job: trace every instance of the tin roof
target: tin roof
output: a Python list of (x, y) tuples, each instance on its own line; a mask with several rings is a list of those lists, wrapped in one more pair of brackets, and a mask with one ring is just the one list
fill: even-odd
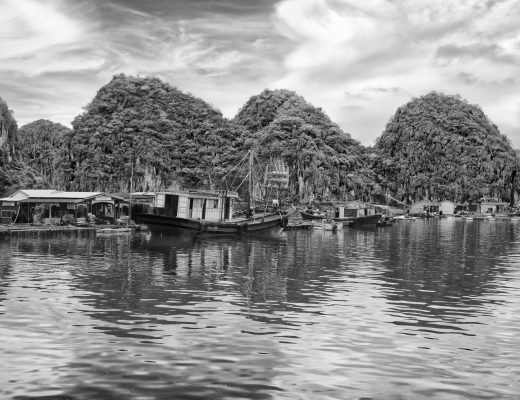
[(14, 193), (10, 196), (4, 198), (0, 198), (0, 201), (13, 201), (36, 200), (40, 199), (43, 200), (70, 200), (74, 201), (93, 198), (97, 196), (104, 195), (104, 192), (69, 192), (54, 190), (42, 190), (22, 189)]

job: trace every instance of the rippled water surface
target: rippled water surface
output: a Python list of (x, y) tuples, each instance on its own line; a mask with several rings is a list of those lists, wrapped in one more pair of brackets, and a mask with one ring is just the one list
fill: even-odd
[(520, 399), (520, 222), (443, 220), (402, 222), (391, 227), (368, 230), (346, 229), (341, 233), (304, 231), (245, 238), (224, 237), (204, 239), (165, 235), (24, 237), (0, 240), (0, 398), (12, 399), (508, 399)]

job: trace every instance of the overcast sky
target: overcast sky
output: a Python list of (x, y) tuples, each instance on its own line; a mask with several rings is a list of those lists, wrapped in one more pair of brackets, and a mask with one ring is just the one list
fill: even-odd
[(366, 145), (373, 144), (397, 108), (411, 99), (435, 90), (448, 94), (458, 94), (473, 104), (478, 104), (507, 137), (520, 149), (520, 1), (516, 0), (0, 0), (0, 95), (14, 112), (19, 126), (43, 117), (67, 125), (115, 74), (154, 76), (203, 99), (221, 110), (226, 117), (233, 117), (246, 100), (264, 89), (286, 88), (297, 92), (314, 105), (321, 108), (348, 133)]

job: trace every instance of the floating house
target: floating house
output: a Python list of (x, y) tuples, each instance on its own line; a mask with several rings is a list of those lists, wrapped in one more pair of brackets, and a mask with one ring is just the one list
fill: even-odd
[(30, 190), (25, 189), (17, 191), (8, 197), (0, 198), (0, 220), (1, 224), (20, 223), (33, 223), (44, 222), (49, 219), (57, 218), (61, 221), (65, 220), (70, 223), (74, 223), (80, 218), (86, 218), (90, 215), (98, 223), (112, 223), (124, 214), (123, 205), (128, 211), (128, 206), (122, 197), (101, 192), (67, 192), (55, 190)]
[(435, 213), (439, 213), (440, 209), (440, 203), (426, 200), (425, 200), (414, 203), (410, 208), (410, 214), (419, 215), (423, 215), (424, 213), (428, 213), (432, 214)]
[(344, 217), (349, 218), (358, 218), (380, 214), (382, 213), (380, 208), (376, 210), (376, 206), (362, 202), (358, 201), (347, 201), (344, 206), (338, 207), (335, 216), (340, 218)]
[(493, 214), (507, 212), (509, 208), (509, 203), (504, 202), (496, 200), (481, 200), (479, 207), (479, 212)]
[(443, 215), (454, 215), (455, 213), (455, 209), (456, 205), (455, 203), (451, 201), (445, 200), (446, 201), (441, 201), (439, 205), (439, 212), (442, 212)]

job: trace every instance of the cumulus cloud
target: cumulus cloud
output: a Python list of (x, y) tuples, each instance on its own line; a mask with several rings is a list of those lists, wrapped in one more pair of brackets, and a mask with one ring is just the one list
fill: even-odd
[(14, 110), (19, 124), (45, 117), (67, 125), (94, 96), (97, 90), (118, 73), (158, 77), (200, 97), (218, 107), (230, 118), (248, 98), (266, 88), (286, 88), (298, 92), (315, 105), (321, 107), (346, 131), (365, 144), (370, 144), (383, 131), (385, 124), (399, 106), (432, 90), (458, 94), (481, 107), (500, 128), (520, 148), (520, 102), (518, 86), (520, 43), (520, 3), (516, 0), (469, 0), (462, 2), (447, 0), (268, 0), (260, 2), (245, 2), (241, 0), (202, 1), (182, 0), (171, 1), (85, 0), (3, 0), (0, 16), (0, 94)]
[(178, 9), (178, 3), (161, 3), (165, 6), (176, 6), (162, 13), (154, 8), (158, 3), (141, 2), (138, 8), (131, 8), (128, 2), (84, 0), (72, 2), (61, 0), (7, 0), (0, 15), (0, 94), (15, 111), (18, 122), (25, 123), (38, 118), (50, 118), (67, 125), (92, 98), (100, 87), (109, 81), (112, 75), (122, 73), (144, 76), (157, 76), (216, 105), (231, 116), (246, 99), (237, 94), (239, 85), (251, 95), (267, 86), (267, 80), (281, 58), (272, 56), (280, 53), (282, 40), (276, 40), (271, 20), (260, 13), (257, 7), (246, 7), (233, 0), (219, 7), (229, 13), (210, 13), (200, 9), (201, 3), (186, 2), (185, 7)]
[(480, 104), (485, 111), (516, 144), (520, 146), (520, 138), (511, 128), (520, 126), (519, 97), (517, 88), (502, 84), (507, 81), (512, 83), (520, 71), (517, 62), (520, 51), (520, 28), (517, 22), (520, 16), (520, 4), (514, 0), (478, 1), (455, 2), (448, 0), (404, 0), (397, 2), (385, 0), (368, 0), (361, 2), (353, 0), (282, 0), (276, 8), (276, 18), (280, 31), (294, 43), (294, 49), (285, 59), (286, 73), (275, 85), (299, 91), (312, 102), (321, 106), (347, 131), (364, 142), (373, 141), (382, 131), (387, 121), (398, 107), (412, 98), (436, 90), (460, 95), (472, 103)]

